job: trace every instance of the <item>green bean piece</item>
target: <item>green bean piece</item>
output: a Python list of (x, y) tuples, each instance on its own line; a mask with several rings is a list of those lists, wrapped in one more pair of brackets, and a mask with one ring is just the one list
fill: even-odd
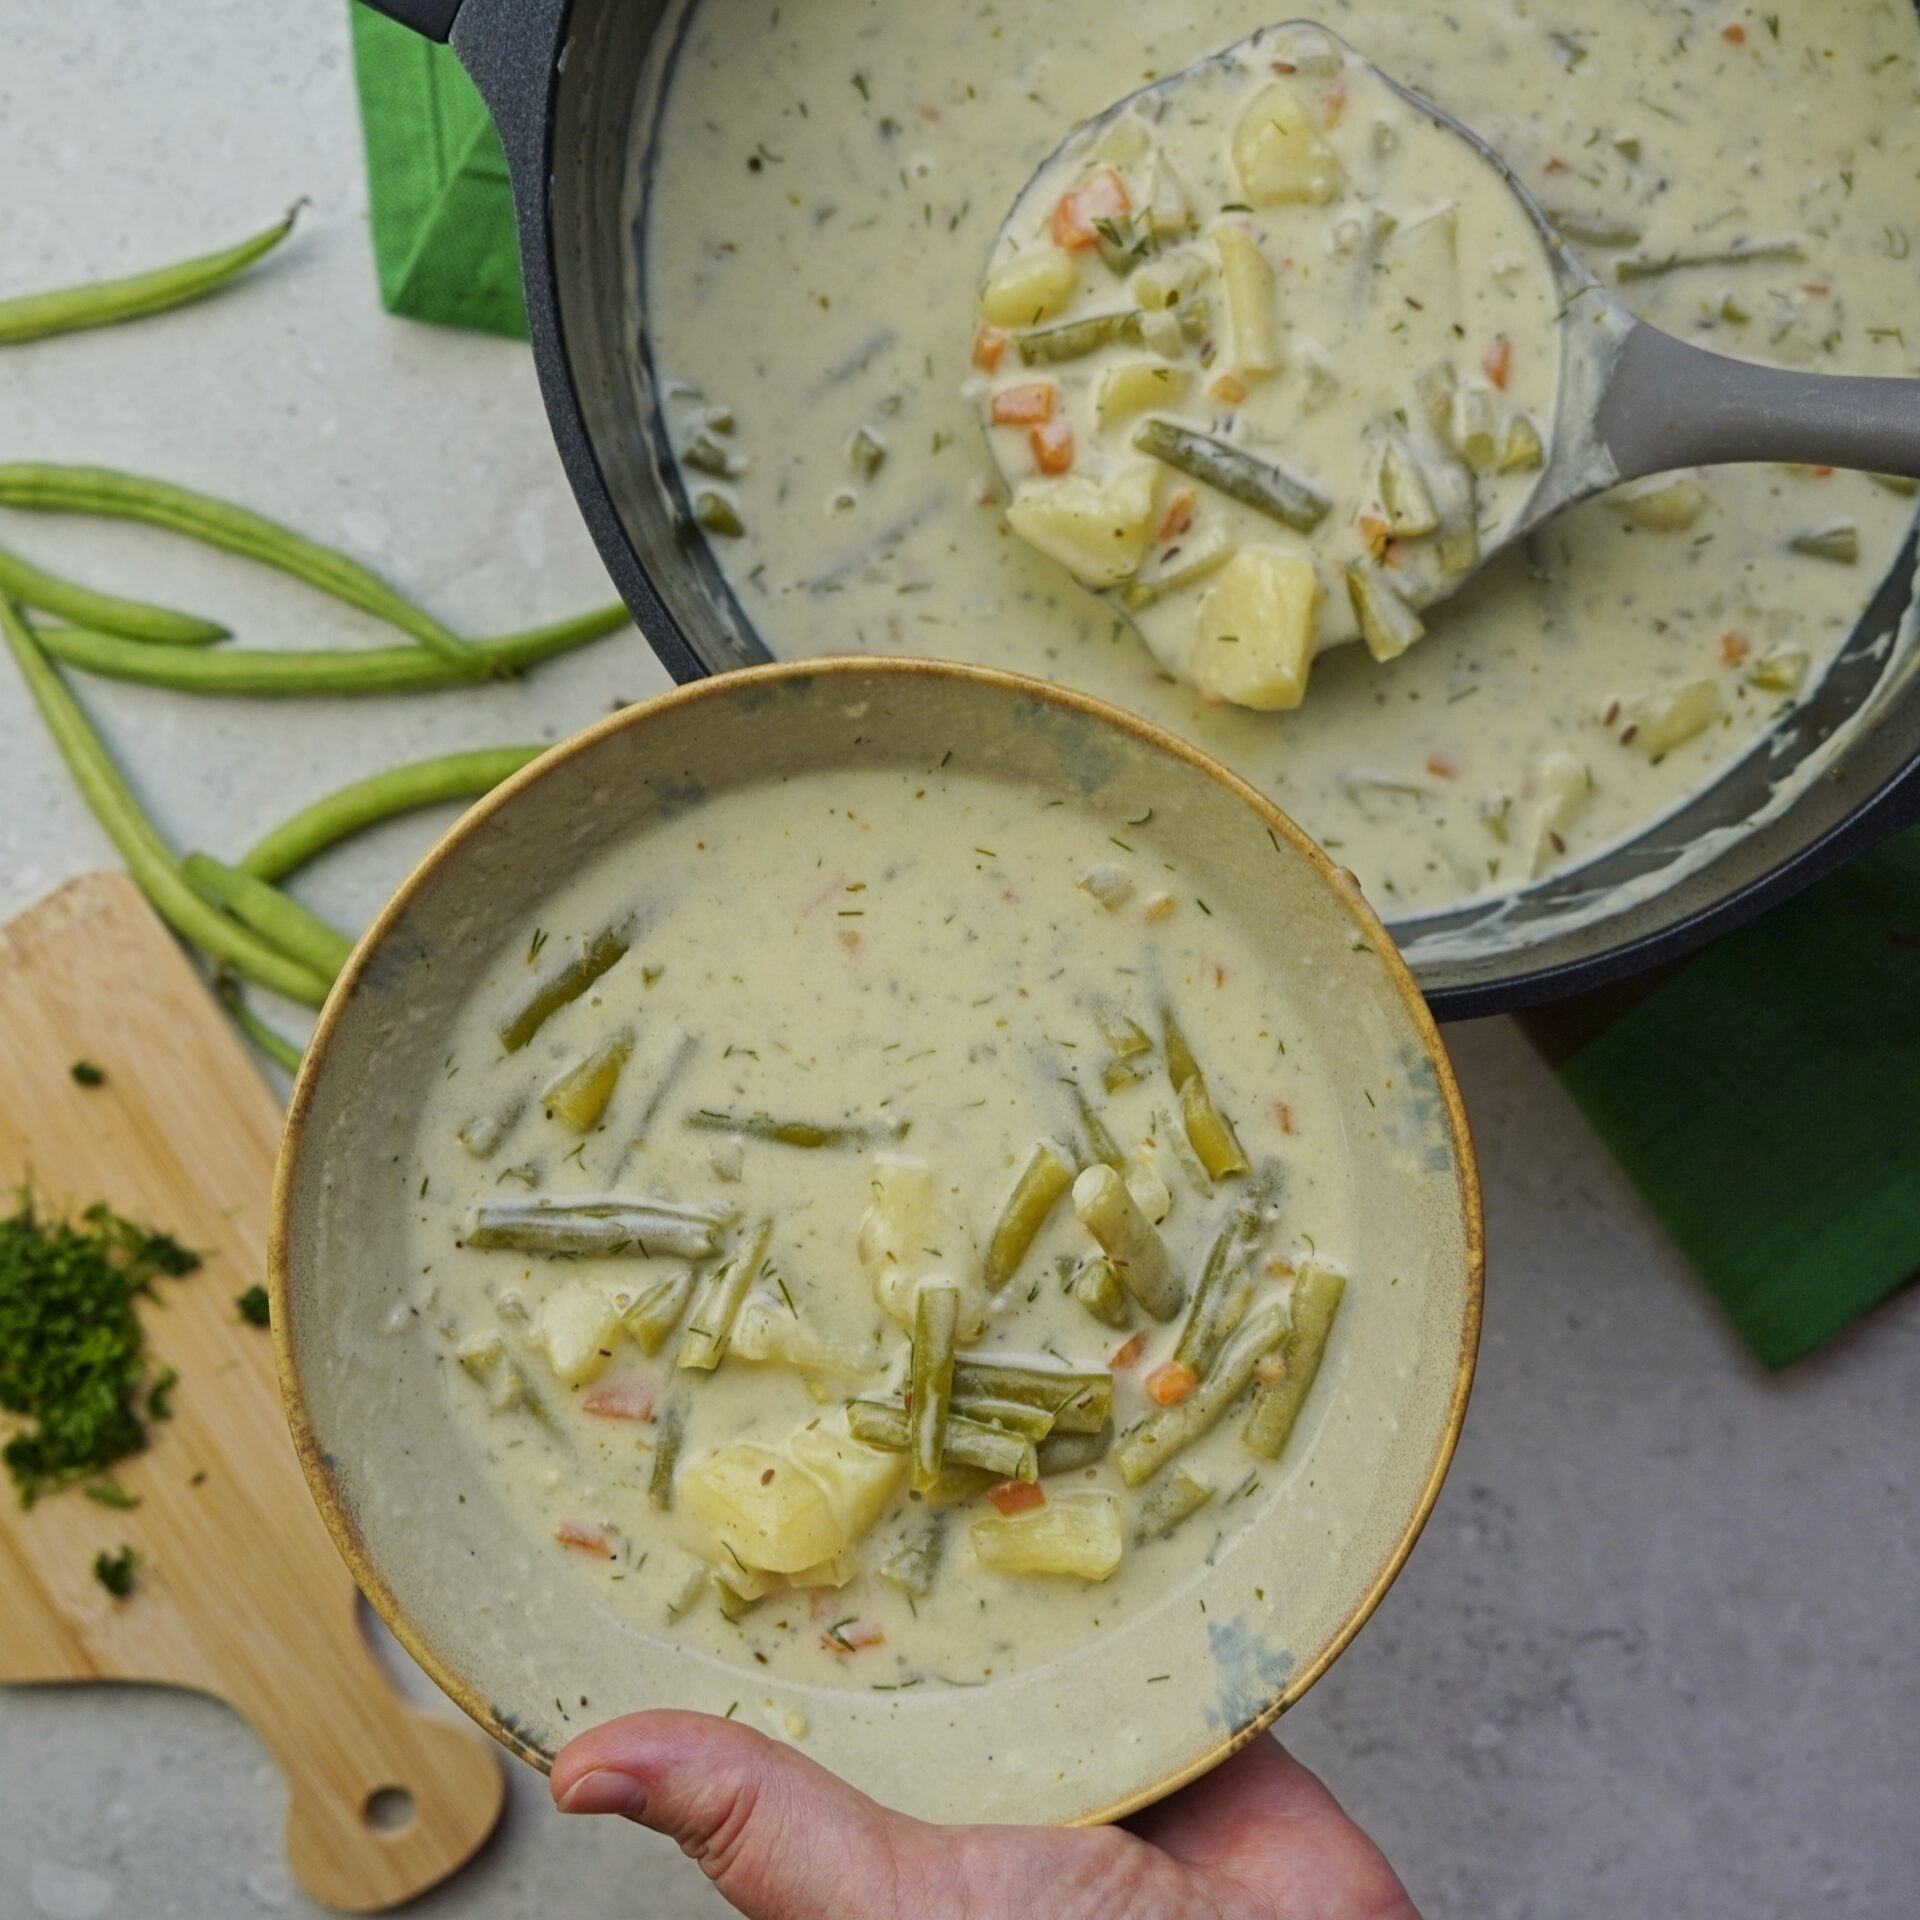
[(848, 444), (848, 460), (862, 479), (873, 480), (884, 465), (888, 454), (888, 448), (884, 439), (871, 428), (863, 424), (854, 434)]
[(1857, 527), (1853, 522), (1840, 521), (1793, 538), (1789, 544), (1794, 553), (1848, 565), (1857, 564), (1860, 552), (1860, 541)]
[(1274, 1222), (1274, 1206), (1280, 1190), (1279, 1169), (1268, 1166), (1243, 1192), (1211, 1246), (1172, 1359), (1199, 1380), (1211, 1370), (1225, 1341), (1243, 1319), (1258, 1286), (1251, 1262)]
[(1093, 1010), (1096, 1025), (1104, 1041), (1118, 1058), (1125, 1060), (1150, 1052), (1153, 1043), (1145, 1029), (1124, 1012), (1104, 1003), (1097, 1003)]
[(319, 544), (245, 508), (168, 483), (102, 468), (14, 462), (0, 467), (0, 505), (31, 511), (72, 512), (134, 520), (190, 537), (290, 575), (411, 635), (418, 643), (471, 679), (487, 673), (488, 657), (346, 554)]
[(1282, 1351), (1284, 1371), (1278, 1381), (1260, 1389), (1244, 1430), (1245, 1445), (1263, 1458), (1278, 1461), (1316, 1377), (1344, 1291), (1344, 1277), (1313, 1262), (1302, 1265), (1292, 1292), (1292, 1324)]
[(1393, 534), (1414, 539), (1436, 531), (1439, 521), (1431, 490), (1416, 454), (1398, 431), (1389, 433), (1381, 445), (1377, 478), (1380, 498)]
[(583, 942), (580, 948), (539, 974), (507, 1007), (496, 1021), (496, 1033), (509, 1054), (524, 1048), (549, 1018), (563, 1007), (578, 999), (626, 954), (632, 941), (632, 921), (623, 920), (598, 931)]
[[(318, 1007), (331, 984), (321, 973), (289, 957), (249, 929), (208, 905), (197, 893), (126, 784), (85, 715), (12, 602), (0, 596), (0, 628), (65, 763), (87, 803), (120, 852), (138, 886), (175, 931), (250, 980), (298, 1002)], [(137, 642), (136, 651), (154, 651)]]
[(1425, 626), (1414, 606), (1389, 583), (1382, 569), (1368, 562), (1348, 565), (1344, 573), (1350, 602), (1365, 645), (1377, 661), (1394, 660), (1425, 636)]
[(1124, 1176), (1129, 1162), (1099, 1113), (1094, 1109), (1075, 1079), (1069, 1075), (1062, 1075), (1063, 1082), (1067, 1087), (1086, 1140), (1092, 1163), (1103, 1165)]
[(700, 1046), (697, 1036), (682, 1032), (661, 1068), (643, 1106), (628, 1146), (629, 1153), (644, 1142), (667, 1099)]
[(354, 943), (275, 886), (199, 853), (189, 853), (182, 862), (182, 872), (206, 901), (227, 911), (281, 951), (332, 981), (344, 967)]
[(1043, 1477), (1077, 1471), (1093, 1466), (1106, 1456), (1114, 1439), (1114, 1424), (1109, 1420), (1092, 1433), (1052, 1433), (1036, 1445), (1038, 1469)]
[(761, 1269), (772, 1233), (772, 1220), (764, 1219), (751, 1228), (728, 1260), (701, 1284), (676, 1356), (676, 1368), (712, 1371), (723, 1359), (736, 1317), (748, 1291)]
[(685, 1118), (684, 1124), (693, 1131), (735, 1134), (800, 1149), (863, 1147), (903, 1139), (910, 1128), (905, 1120), (821, 1123), (760, 1113), (742, 1115), (709, 1109), (694, 1109)]
[(950, 1407), (953, 1414), (982, 1424), (995, 1426), (1037, 1443), (1052, 1433), (1055, 1423), (1054, 1415), (1046, 1410), (1016, 1401), (984, 1396), (964, 1397), (955, 1396)]
[(236, 863), (241, 870), (275, 883), (339, 842), (393, 816), (435, 804), (485, 794), (547, 750), (541, 746), (515, 746), (438, 756), (380, 772), (316, 800), (262, 837)]
[(1424, 368), (1415, 378), (1414, 386), (1421, 410), (1434, 434), (1443, 441), (1450, 439), (1455, 395), (1458, 390), (1458, 375), (1452, 363), (1443, 361)]
[(1062, 1193), (1072, 1184), (1075, 1169), (1051, 1140), (1037, 1141), (995, 1223), (984, 1258), (984, 1280), (990, 1291), (1002, 1289), (1017, 1271)]
[(290, 1076), (297, 1074), (303, 1060), (303, 1050), (271, 1027), (252, 1010), (238, 981), (223, 973), (215, 979), (216, 991), (236, 1024), (257, 1049)]
[[(357, 696), (434, 690), (466, 684), (472, 676), (418, 647), (316, 651), (225, 648), (203, 651), (151, 646), (85, 627), (44, 627), (36, 635), (45, 651), (65, 664), (103, 677), (207, 695), (278, 698), (312, 695)], [(631, 618), (623, 605), (605, 607), (542, 628), (474, 643), (489, 673), (497, 677), (511, 674), (610, 634)]]
[(492, 1199), (478, 1202), (471, 1211), (463, 1236), (464, 1245), (480, 1249), (533, 1253), (554, 1257), (658, 1257), (702, 1258), (714, 1252), (717, 1233), (736, 1217), (730, 1208), (690, 1206), (642, 1197), (538, 1195), (521, 1199)]
[(1137, 345), (1143, 338), (1143, 316), (1136, 308), (1121, 312), (1099, 314), (1018, 335), (1016, 342), (1023, 363), (1029, 366), (1059, 364), (1083, 358), (1108, 345), (1123, 342)]
[(1054, 1415), (1057, 1431), (1083, 1433), (1095, 1432), (1112, 1416), (1113, 1376), (1105, 1371), (1076, 1371), (970, 1359), (963, 1355), (955, 1361), (954, 1394), (961, 1399), (1000, 1399), (1038, 1407)]
[(622, 1313), (622, 1326), (645, 1355), (657, 1355), (680, 1321), (693, 1292), (695, 1274), (689, 1267), (649, 1282)]
[(1561, 239), (1570, 245), (1618, 248), (1638, 244), (1645, 230), (1640, 226), (1604, 215), (1591, 215), (1572, 210), (1546, 208), (1550, 222)]
[(1539, 430), (1526, 414), (1517, 414), (1509, 421), (1499, 461), (1499, 471), (1504, 472), (1537, 471), (1545, 465), (1545, 449)]
[(1097, 251), (1104, 265), (1116, 275), (1125, 278), (1150, 255), (1153, 249), (1151, 220), (1147, 222), (1144, 230), (1131, 213), (1099, 218), (1093, 224)]
[(1112, 1262), (1104, 1254), (1092, 1254), (1079, 1264), (1071, 1288), (1074, 1299), (1099, 1322), (1117, 1331), (1126, 1331), (1134, 1320), (1131, 1300)]
[(101, 593), (48, 572), (10, 552), (0, 548), (0, 593), (34, 610), (130, 639), (160, 644), (192, 646), (205, 645), (227, 638), (230, 630), (216, 623), (155, 605)]
[(710, 489), (702, 489), (694, 495), (694, 516), (699, 526), (709, 533), (726, 538), (744, 537), (744, 524), (735, 505), (725, 495)]
[(1214, 1367), (1186, 1399), (1156, 1412), (1118, 1438), (1113, 1458), (1123, 1480), (1130, 1487), (1144, 1483), (1180, 1452), (1205, 1437), (1252, 1382), (1258, 1361), (1286, 1338), (1289, 1325), (1285, 1304), (1275, 1298), (1256, 1305), (1225, 1345)]
[(1149, 418), (1134, 431), (1133, 444), (1139, 450), (1298, 532), (1310, 532), (1331, 512), (1332, 501), (1308, 483), (1277, 465), (1230, 443), (1162, 419)]
[(0, 301), (0, 345), (24, 343), (56, 335), (130, 321), (191, 303), (215, 292), (280, 243), (291, 232), (303, 202), (299, 202), (271, 227), (229, 248), (136, 274)]
[(1200, 1479), (1182, 1465), (1159, 1481), (1143, 1498), (1138, 1509), (1134, 1536), (1136, 1545), (1143, 1546), (1166, 1537), (1211, 1501), (1216, 1490), (1213, 1484)]
[[(1039, 1477), (1035, 1444), (1002, 1429), (960, 1417), (949, 1416), (942, 1458), (947, 1467), (969, 1467), (1006, 1479), (1031, 1482)], [(898, 1403), (857, 1400), (847, 1403), (848, 1431), (864, 1444), (888, 1451), (905, 1452), (909, 1450), (910, 1430), (907, 1410)]]
[(659, 1412), (648, 1484), (648, 1497), (651, 1505), (662, 1511), (670, 1511), (674, 1503), (675, 1473), (685, 1437), (685, 1407), (679, 1400), (669, 1399)]
[(526, 1109), (525, 1096), (516, 1096), (488, 1113), (476, 1116), (457, 1129), (456, 1140), (476, 1159), (484, 1160), (492, 1157)]
[(1210, 1177), (1216, 1180), (1247, 1172), (1250, 1164), (1230, 1122), (1218, 1108), (1201, 1077), (1196, 1073), (1179, 1088), (1182, 1124), (1190, 1146)]
[(634, 1046), (631, 1033), (622, 1032), (609, 1037), (563, 1071), (542, 1090), (541, 1100), (548, 1118), (556, 1118), (577, 1133), (586, 1133), (599, 1124)]
[(1191, 1046), (1170, 1005), (1163, 1003), (1160, 1009), (1164, 1057), (1170, 1082), (1176, 1094), (1185, 1081), (1198, 1075), (1199, 1067)]
[(1869, 474), (1868, 479), (1878, 487), (1901, 498), (1912, 498), (1920, 494), (1920, 478), (1899, 475)]
[(944, 1556), (946, 1529), (940, 1521), (930, 1521), (908, 1533), (894, 1552), (881, 1561), (877, 1569), (879, 1577), (909, 1595), (919, 1599), (930, 1592)]
[(1147, 1077), (1144, 1067), (1136, 1062), (1119, 1059), (1111, 1059), (1103, 1066), (1101, 1078), (1104, 1090), (1111, 1094), (1118, 1093), (1141, 1082)]
[(1628, 256), (1614, 262), (1615, 277), (1622, 283), (1636, 282), (1694, 268), (1763, 264), (1789, 264), (1803, 261), (1807, 257), (1802, 247), (1794, 241), (1763, 241), (1743, 243), (1726, 249), (1691, 253), (1678, 252), (1661, 257)]
[(727, 478), (733, 473), (732, 460), (726, 449), (705, 430), (694, 432), (682, 449), (682, 461), (687, 467), (714, 477)]
[(1169, 1321), (1179, 1312), (1186, 1289), (1156, 1228), (1141, 1211), (1117, 1170), (1098, 1163), (1080, 1173), (1073, 1188), (1073, 1203), (1078, 1217), (1111, 1261), (1128, 1291), (1156, 1320)]
[(911, 1489), (923, 1493), (938, 1481), (951, 1405), (960, 1288), (950, 1282), (928, 1282), (919, 1285), (915, 1297), (908, 1408), (910, 1425)]

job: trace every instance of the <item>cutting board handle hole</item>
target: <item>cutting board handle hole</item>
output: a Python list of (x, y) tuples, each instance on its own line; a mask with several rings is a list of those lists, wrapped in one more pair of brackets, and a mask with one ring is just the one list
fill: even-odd
[(381, 1833), (396, 1834), (412, 1824), (415, 1816), (413, 1796), (403, 1787), (389, 1785), (374, 1790), (363, 1803), (362, 1816), (368, 1827)]

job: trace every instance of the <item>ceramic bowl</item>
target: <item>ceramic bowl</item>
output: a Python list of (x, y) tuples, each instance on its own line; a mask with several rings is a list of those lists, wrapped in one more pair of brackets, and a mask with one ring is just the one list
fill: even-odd
[[(745, 1701), (756, 1724), (799, 1729), (806, 1752), (885, 1802), (932, 1819), (1081, 1822), (1119, 1817), (1202, 1773), (1297, 1701), (1355, 1635), (1400, 1570), (1440, 1489), (1465, 1411), (1480, 1321), (1483, 1250), (1477, 1178), (1456, 1084), (1424, 1002), (1357, 885), (1255, 791), (1183, 742), (1095, 700), (999, 672), (908, 660), (846, 659), (765, 668), (698, 683), (625, 710), (557, 747), (471, 810), (418, 866), (360, 944), (326, 1006), (296, 1086), (275, 1184), (271, 1246), (274, 1336), (291, 1428), (314, 1495), (354, 1576), (401, 1641), (456, 1702), (512, 1750), (539, 1766), (588, 1723), (652, 1705), (721, 1711)], [(861, 766), (934, 764), (950, 751), (956, 764), (1032, 791), (1151, 803), (1160, 834), (1214, 905), (1257, 931), (1338, 1073), (1338, 1095), (1360, 1222), (1347, 1297), (1323, 1370), (1285, 1461), (1259, 1494), (1258, 1517), (1191, 1578), (1070, 1654), (978, 1687), (880, 1693), (801, 1685), (678, 1646), (543, 1564), (448, 1414), (430, 1344), (407, 1336), (402, 1225), (384, 1169), (408, 1148), (423, 1089), (441, 1075), (454, 1016), (496, 952), (555, 889), (616, 842), (644, 857), (649, 825), (693, 790), (777, 789), (789, 776)]]

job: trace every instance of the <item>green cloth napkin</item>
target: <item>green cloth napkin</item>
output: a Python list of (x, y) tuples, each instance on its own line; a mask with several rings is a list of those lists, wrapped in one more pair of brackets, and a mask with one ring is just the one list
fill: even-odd
[(508, 176), (503, 151), (480, 97), (455, 55), (359, 4), (350, 4), (354, 54), (366, 148), (372, 233), (382, 302), (388, 311), (411, 318), (525, 339), (528, 333)]
[(1528, 1023), (1578, 1104), (1762, 1362), (1777, 1369), (1812, 1352), (1920, 1272), (1920, 832), (1895, 839), (1732, 937), (1640, 990), (1535, 1016)]

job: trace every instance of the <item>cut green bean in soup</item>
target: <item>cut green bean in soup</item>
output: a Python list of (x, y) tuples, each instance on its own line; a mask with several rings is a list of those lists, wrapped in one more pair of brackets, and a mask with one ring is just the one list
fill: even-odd
[(1130, 807), (1048, 805), (973, 775), (869, 772), (736, 793), (687, 809), (498, 930), (499, 954), (470, 1002), (400, 1178), (413, 1224), (420, 1333), (444, 1353), (448, 1414), (469, 1436), (473, 1471), (522, 1535), (517, 1551), (591, 1582), (633, 1623), (703, 1653), (829, 1684), (886, 1688), (970, 1683), (1050, 1657), (1169, 1594), (1284, 1493), (1343, 1388), (1336, 1310), (1356, 1225), (1336, 1079), (1264, 930), (1241, 926)]

